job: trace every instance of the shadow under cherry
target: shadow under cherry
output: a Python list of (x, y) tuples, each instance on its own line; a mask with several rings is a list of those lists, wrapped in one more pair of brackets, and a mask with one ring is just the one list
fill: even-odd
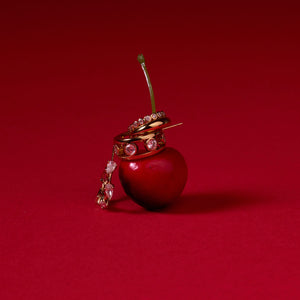
[[(183, 195), (171, 205), (165, 208), (153, 211), (151, 212), (172, 214), (201, 214), (234, 210), (262, 204), (270, 200), (253, 192), (245, 191), (220, 191), (216, 192), (196, 193)], [(149, 211), (133, 202), (129, 197), (123, 197), (120, 199), (111, 201), (109, 209), (112, 212), (119, 212), (135, 214), (142, 214), (149, 213)]]

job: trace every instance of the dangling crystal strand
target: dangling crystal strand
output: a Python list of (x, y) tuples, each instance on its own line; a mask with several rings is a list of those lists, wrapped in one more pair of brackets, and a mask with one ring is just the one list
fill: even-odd
[(98, 203), (102, 209), (107, 208), (110, 201), (113, 195), (113, 190), (114, 186), (111, 184), (111, 180), (112, 174), (116, 168), (117, 167), (117, 163), (113, 160), (115, 154), (119, 154), (120, 150), (120, 149), (116, 143), (113, 147), (112, 155), (111, 160), (110, 159), (107, 163), (106, 169), (103, 172), (103, 174), (101, 178), (102, 185), (100, 189), (97, 194), (96, 199), (97, 205)]

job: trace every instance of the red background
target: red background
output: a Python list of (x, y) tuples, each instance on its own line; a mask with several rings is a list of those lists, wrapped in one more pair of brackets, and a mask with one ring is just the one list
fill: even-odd
[[(194, 1), (175, 2), (169, 1), (93, 3), (89, 2), (25, 2), (3, 3), (0, 14), (1, 25), (0, 74), (1, 125), (0, 264), (0, 299), (296, 299), (300, 297), (299, 280), (299, 123), (300, 75), (299, 10), (290, 3), (229, 1), (205, 3)], [(165, 211), (157, 213), (145, 211), (126, 197), (116, 175), (114, 179), (116, 190), (112, 208), (103, 212), (94, 202), (102, 171), (111, 154), (112, 138), (139, 117), (149, 113), (151, 108), (144, 76), (136, 59), (138, 52), (145, 55), (155, 94), (158, 109), (165, 110), (171, 119), (184, 122), (184, 126), (167, 131), (167, 143), (184, 154), (189, 168), (189, 178), (181, 200)]]

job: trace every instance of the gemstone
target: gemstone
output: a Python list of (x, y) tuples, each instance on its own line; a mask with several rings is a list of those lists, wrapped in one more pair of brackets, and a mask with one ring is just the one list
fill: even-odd
[(116, 169), (117, 165), (116, 162), (112, 161), (108, 161), (106, 171), (108, 174), (114, 173), (112, 172)]
[(130, 143), (126, 145), (124, 151), (126, 155), (130, 156), (134, 155), (137, 151), (137, 146), (135, 144), (131, 143)]
[(158, 118), (161, 118), (162, 117), (162, 113), (160, 112), (157, 113)]
[(113, 195), (113, 188), (114, 188), (112, 184), (109, 183), (105, 185), (105, 196), (109, 202), (109, 199), (110, 201)]
[(153, 113), (151, 116), (152, 119), (155, 120), (157, 119), (157, 114)]
[(162, 117), (165, 117), (165, 115), (166, 117), (165, 112), (162, 111), (161, 114), (162, 112)]
[(136, 120), (132, 125), (133, 130), (134, 129), (138, 127), (138, 122)]
[(143, 125), (144, 123), (143, 119), (140, 118), (138, 121), (139, 126), (140, 125)]
[(152, 151), (157, 149), (157, 144), (158, 146), (156, 139), (152, 138), (148, 140), (147, 139), (146, 146), (148, 150), (148, 151)]
[(149, 116), (145, 116), (144, 119), (145, 123), (149, 123), (151, 121), (151, 117)]

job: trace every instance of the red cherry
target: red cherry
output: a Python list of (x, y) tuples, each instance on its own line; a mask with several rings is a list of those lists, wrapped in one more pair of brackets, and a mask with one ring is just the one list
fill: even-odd
[(187, 167), (184, 158), (177, 150), (167, 147), (161, 152), (150, 157), (134, 160), (122, 160), (119, 167), (119, 177), (126, 194), (132, 198), (136, 203), (150, 210), (162, 208), (170, 204), (179, 197), (185, 186), (187, 179)]

